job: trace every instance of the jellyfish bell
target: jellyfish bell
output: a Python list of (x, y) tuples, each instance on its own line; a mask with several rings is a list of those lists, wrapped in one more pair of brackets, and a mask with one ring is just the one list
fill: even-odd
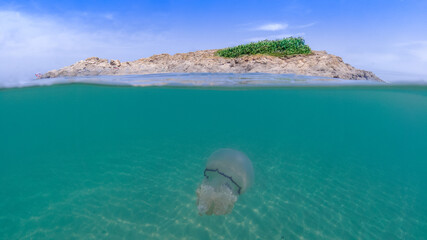
[(199, 215), (207, 214), (205, 215), (224, 215), (231, 212), (238, 197), (246, 191), (253, 183), (254, 176), (252, 164), (248, 157), (243, 153), (239, 151), (231, 149), (219, 149), (213, 153), (208, 159), (204, 173), (204, 177), (203, 181), (196, 191), (198, 198), (197, 202)]

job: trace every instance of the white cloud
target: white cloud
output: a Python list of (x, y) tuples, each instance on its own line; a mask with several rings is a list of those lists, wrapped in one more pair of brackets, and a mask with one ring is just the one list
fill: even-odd
[(269, 23), (271, 24), (267, 24), (256, 27), (255, 30), (262, 31), (277, 31), (286, 29), (288, 26), (288, 24), (276, 23)]
[(306, 24), (302, 25), (292, 26), (293, 29), (297, 29), (308, 28), (313, 26), (317, 24), (317, 22), (313, 22)]
[(390, 53), (366, 52), (360, 52), (362, 53), (357, 53), (349, 54), (353, 60), (353, 61), (358, 62), (363, 62), (366, 64), (377, 64), (375, 63), (389, 64), (393, 62), (401, 60), (397, 54)]
[(422, 45), (427, 46), (427, 41), (426, 41), (420, 40), (422, 41), (417, 41), (401, 42), (394, 45), (398, 47), (413, 46), (417, 46)]
[[(0, 81), (15, 81), (32, 78), (36, 72), (44, 72), (71, 64), (87, 57), (96, 56), (104, 58), (126, 60), (134, 60), (155, 53), (154, 49), (158, 51), (171, 51), (172, 44), (167, 32), (159, 33), (153, 33), (149, 31), (127, 32), (121, 30), (99, 29), (84, 22), (70, 23), (65, 19), (49, 16), (37, 16), (15, 11), (0, 11)], [(106, 18), (111, 18), (107, 13)]]
[(112, 20), (114, 19), (114, 15), (110, 13), (106, 13), (108, 14), (104, 14), (103, 16), (105, 19)]
[[(418, 49), (409, 50), (409, 53), (416, 57), (423, 62), (427, 63), (427, 45), (422, 48)], [(425, 65), (424, 68), (427, 68), (427, 65)]]
[(248, 42), (255, 42), (265, 40), (273, 40), (285, 38), (292, 37), (297, 37), (305, 35), (305, 33), (297, 33), (293, 34), (283, 33), (285, 34), (280, 34), (270, 35), (259, 37), (255, 37), (247, 39), (245, 40)]
[(427, 62), (427, 41), (421, 40), (419, 41), (414, 41), (399, 43), (395, 44), (399, 51), (404, 52), (417, 58), (421, 61), (423, 62)]

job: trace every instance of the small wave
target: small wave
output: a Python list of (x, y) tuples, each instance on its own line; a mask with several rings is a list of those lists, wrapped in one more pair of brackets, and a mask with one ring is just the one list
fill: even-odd
[(89, 76), (73, 77), (64, 77), (45, 79), (32, 79), (27, 81), (11, 82), (0, 82), (0, 88), (10, 88), (53, 85), (58, 84), (85, 83), (90, 84), (113, 85), (119, 85), (140, 87), (159, 86), (171, 86), (208, 87), (212, 86), (217, 87), (235, 87), (244, 86), (261, 87), (313, 85), (373, 85), (384, 84), (375, 81), (357, 80), (346, 80), (333, 78), (317, 77), (289, 74), (277, 74), (255, 73), (236, 74), (228, 73), (164, 73), (160, 74), (130, 75)]

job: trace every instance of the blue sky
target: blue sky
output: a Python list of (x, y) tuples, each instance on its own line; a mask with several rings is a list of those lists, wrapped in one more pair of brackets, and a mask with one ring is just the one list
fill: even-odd
[(11, 81), (40, 72), (61, 67), (92, 56), (126, 61), (161, 53), (173, 53), (225, 47), (262, 39), (273, 39), (291, 36), (302, 36), (314, 50), (324, 50), (341, 57), (347, 62), (357, 67), (373, 71), (382, 77), (390, 80), (409, 79), (427, 79), (427, 1), (397, 0), (361, 0), (357, 1), (341, 0), (317, 1), (313, 0), (265, 1), (193, 1), (153, 1), (34, 1), (0, 1), (0, 77), (7, 78)]

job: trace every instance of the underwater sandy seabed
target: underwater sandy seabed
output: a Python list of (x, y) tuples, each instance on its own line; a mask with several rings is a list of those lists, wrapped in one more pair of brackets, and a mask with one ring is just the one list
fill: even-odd
[[(427, 147), (427, 87), (401, 86), (289, 87), (275, 88), (185, 88), (157, 87), (141, 88), (83, 85), (76, 84), (0, 90), (0, 183), (0, 239), (262, 239), (423, 239), (427, 234)], [(225, 147), (236, 149), (245, 153), (253, 163), (254, 183), (238, 200), (230, 214), (223, 216), (198, 216), (196, 190), (202, 181), (206, 160), (213, 151)]]

